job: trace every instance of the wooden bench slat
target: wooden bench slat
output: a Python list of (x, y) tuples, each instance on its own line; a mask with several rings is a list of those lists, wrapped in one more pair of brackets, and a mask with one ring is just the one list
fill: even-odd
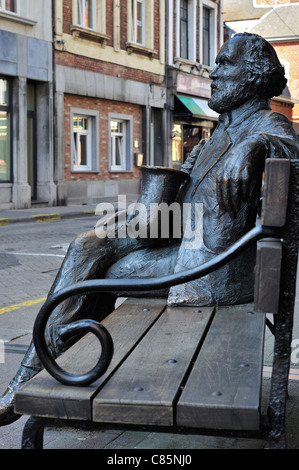
[(194, 307), (177, 307), (166, 309), (151, 329), (109, 381), (96, 396), (93, 402), (93, 421), (98, 422), (129, 424), (158, 425), (169, 426), (173, 424), (173, 404), (177, 397), (183, 380), (194, 356), (214, 314), (214, 308), (208, 307), (198, 309)]
[(181, 426), (196, 427), (211, 429), (252, 430), (259, 430), (260, 412), (260, 402), (262, 375), (265, 314), (249, 314), (252, 305), (235, 306), (219, 308), (211, 327), (178, 403), (177, 408), (177, 424)]
[[(52, 417), (57, 418), (91, 420), (91, 401), (96, 392), (100, 388), (148, 330), (165, 308), (166, 300), (157, 299), (128, 299), (102, 322), (110, 332), (114, 342), (114, 354), (110, 366), (104, 375), (94, 383), (87, 387), (66, 386), (59, 383), (46, 371), (42, 371), (21, 387), (16, 396), (15, 410), (19, 413), (45, 417)], [(90, 370), (100, 349), (100, 343), (94, 335), (88, 334), (74, 345), (57, 360), (58, 364), (63, 368), (72, 373), (81, 373)], [(144, 312), (146, 308), (150, 309)]]

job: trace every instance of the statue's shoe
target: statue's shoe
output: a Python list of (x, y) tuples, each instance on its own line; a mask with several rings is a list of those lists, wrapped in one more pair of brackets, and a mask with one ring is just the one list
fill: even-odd
[(31, 368), (21, 365), (14, 379), (12, 379), (7, 388), (5, 392), (2, 396), (0, 402), (0, 426), (8, 425), (12, 423), (21, 417), (21, 415), (14, 412), (15, 395), (17, 391), (20, 387), (22, 385), (38, 373), (40, 369), (35, 369)]

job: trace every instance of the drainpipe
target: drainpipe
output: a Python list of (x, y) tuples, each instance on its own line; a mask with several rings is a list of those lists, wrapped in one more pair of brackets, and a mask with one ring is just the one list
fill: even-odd
[(165, 80), (166, 100), (166, 104), (164, 112), (164, 119), (165, 117), (164, 126), (164, 147), (165, 151), (164, 153), (165, 157), (163, 160), (163, 165), (171, 168), (172, 162), (172, 147), (170, 137), (171, 130), (170, 121), (170, 95), (169, 85), (170, 85), (168, 76), (169, 72), (169, 67), (172, 62), (173, 57), (170, 57), (170, 41), (173, 41), (173, 37), (169, 37), (170, 31), (169, 25), (170, 17), (170, 7), (171, 5), (170, 0), (166, 0), (165, 3)]

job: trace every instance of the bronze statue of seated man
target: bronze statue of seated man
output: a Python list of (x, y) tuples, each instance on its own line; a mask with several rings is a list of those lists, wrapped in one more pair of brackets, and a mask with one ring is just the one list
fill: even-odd
[[(192, 209), (198, 203), (202, 204), (203, 233), (199, 244), (194, 248), (186, 237), (176, 238), (172, 241), (158, 240), (149, 240), (146, 247), (141, 239), (130, 237), (102, 237), (94, 230), (80, 235), (72, 242), (59, 272), (49, 294), (62, 288), (87, 279), (116, 278), (140, 278), (160, 276), (193, 268), (213, 258), (235, 242), (255, 225), (265, 159), (270, 157), (283, 158), (293, 158), (298, 155), (299, 141), (290, 123), (283, 115), (270, 111), (270, 98), (281, 94), (286, 84), (283, 69), (272, 46), (264, 39), (254, 34), (245, 33), (236, 35), (224, 44), (217, 55), (216, 64), (210, 75), (212, 82), (212, 94), (208, 105), (220, 115), (218, 124), (211, 138), (204, 144), (194, 148), (190, 157), (182, 167), (182, 172), (190, 173), (188, 181), (181, 185), (177, 198), (181, 204), (189, 204)], [(253, 271), (255, 262), (254, 247), (214, 273), (195, 281), (173, 287), (167, 292), (155, 292), (150, 295), (166, 296), (169, 305), (193, 305), (234, 304), (252, 301), (253, 292)], [(70, 323), (80, 318), (90, 317), (90, 313), (98, 312), (97, 320), (101, 320), (113, 310), (116, 296), (105, 294), (91, 294), (69, 299), (58, 306), (51, 316), (47, 332), (47, 340), (55, 357), (59, 356), (64, 348), (57, 331), (57, 325)], [(19, 417), (13, 413), (14, 395), (19, 386), (38, 372), (41, 366), (33, 344), (31, 344), (14, 379), (10, 383), (0, 402), (0, 425), (8, 424)], [(129, 220), (119, 217), (117, 231), (122, 230)], [(145, 193), (141, 194), (141, 201), (148, 198), (150, 192)], [(156, 189), (161, 191), (161, 185), (156, 183)], [(194, 225), (194, 216), (190, 223)]]

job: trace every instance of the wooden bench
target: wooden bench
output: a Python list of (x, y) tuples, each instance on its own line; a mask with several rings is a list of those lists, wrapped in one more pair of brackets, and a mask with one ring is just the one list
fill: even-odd
[[(112, 337), (114, 351), (110, 364), (102, 376), (86, 386), (68, 385), (59, 382), (51, 369), (41, 371), (17, 392), (15, 405), (15, 412), (32, 416), (24, 427), (22, 448), (42, 448), (42, 433), (45, 426), (56, 425), (123, 426), (134, 429), (139, 426), (162, 431), (187, 432), (232, 432), (267, 433), (270, 448), (285, 448), (285, 414), (292, 333), (299, 232), (299, 160), (285, 160), (269, 159), (266, 163), (263, 204), (261, 223), (219, 259), (219, 264), (224, 263), (251, 243), (258, 242), (254, 303), (220, 307), (167, 307), (165, 299), (129, 298), (101, 323)], [(101, 350), (97, 336), (89, 332), (59, 358), (56, 364), (70, 373), (84, 375), (96, 362), (96, 351)], [(261, 415), (263, 355), (266, 313), (274, 313), (275, 346), (268, 416)], [(111, 280), (99, 281), (87, 281), (69, 289), (44, 308), (50, 310), (64, 298), (75, 293), (104, 290)], [(147, 280), (150, 290), (159, 280)], [(44, 328), (37, 318), (35, 329)], [(165, 280), (171, 284), (174, 277)]]

